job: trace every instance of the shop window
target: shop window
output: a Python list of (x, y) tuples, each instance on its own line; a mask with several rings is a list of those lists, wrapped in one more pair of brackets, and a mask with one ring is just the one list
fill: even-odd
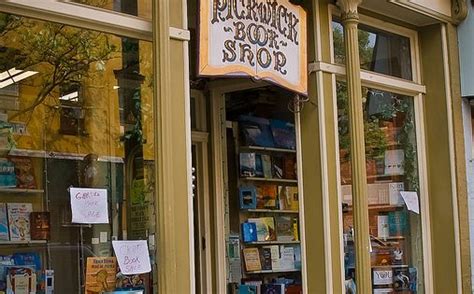
[(111, 10), (144, 18), (151, 19), (152, 4), (151, 0), (74, 0), (70, 1), (86, 5), (90, 5), (99, 8)]
[[(421, 196), (418, 172), (418, 158), (416, 142), (416, 123), (414, 113), (414, 98), (376, 89), (363, 87), (364, 135), (366, 149), (367, 193), (369, 208), (369, 228), (371, 248), (372, 287), (381, 293), (401, 292), (406, 293), (423, 293), (423, 258), (422, 241), (420, 201)], [(338, 126), (339, 136), (344, 248), (344, 260), (346, 279), (352, 283), (355, 276), (355, 263), (356, 253), (353, 242), (352, 185), (351, 174), (349, 126), (346, 83), (337, 82)]]
[[(359, 43), (359, 53), (361, 69), (372, 71), (383, 74), (410, 80), (412, 79), (412, 74), (410, 44), (410, 39), (406, 37), (384, 31), (361, 24), (358, 31)], [(333, 45), (334, 63), (345, 65), (345, 53), (344, 44), (343, 27), (341, 23), (337, 21), (332, 21), (333, 41)]]
[[(120, 290), (134, 290), (138, 293), (156, 293), (155, 284), (156, 228), (155, 155), (153, 147), (153, 68), (151, 43), (75, 27), (6, 14), (0, 14), (0, 120), (2, 133), (0, 143), (0, 244), (0, 293), (13, 293), (12, 289), (25, 288), (24, 293), (99, 293)], [(142, 266), (125, 266), (124, 257), (129, 261), (140, 260)], [(134, 250), (129, 250), (132, 242)]]

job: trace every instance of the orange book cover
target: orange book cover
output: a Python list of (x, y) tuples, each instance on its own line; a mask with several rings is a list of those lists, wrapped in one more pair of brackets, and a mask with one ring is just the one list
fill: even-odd
[(104, 292), (111, 291), (115, 290), (116, 281), (117, 263), (115, 257), (87, 257), (86, 276), (86, 294), (99, 294)]

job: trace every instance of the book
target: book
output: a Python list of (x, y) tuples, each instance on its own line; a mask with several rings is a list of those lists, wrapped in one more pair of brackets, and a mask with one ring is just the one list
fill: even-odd
[(256, 154), (254, 153), (245, 153), (245, 152), (239, 154), (240, 162), (239, 160), (240, 166), (240, 176), (245, 177), (255, 177), (256, 175)]
[(255, 155), (255, 177), (264, 177), (264, 174), (262, 162), (262, 155), (257, 153)]
[(33, 163), (31, 158), (27, 157), (12, 157), (14, 156), (8, 158), (12, 161), (15, 167), (16, 180), (17, 188), (28, 189), (35, 189), (37, 188), (35, 176)]
[(266, 184), (261, 184), (263, 185), (258, 185), (256, 189), (256, 196), (257, 200), (256, 203), (256, 207), (259, 209), (274, 209), (278, 208), (277, 197), (277, 187), (276, 185)]
[(301, 269), (302, 267), (301, 252), (301, 248), (298, 244), (297, 246), (294, 246), (294, 259), (295, 269)]
[(261, 257), (262, 270), (272, 270), (272, 261), (271, 248), (266, 247), (262, 247), (260, 251), (261, 254), (260, 259)]
[(280, 268), (283, 270), (294, 270), (295, 268), (295, 262), (294, 247), (290, 246), (286, 246), (282, 245), (281, 247), (280, 245), (280, 252), (281, 256), (280, 261)]
[(88, 257), (86, 263), (86, 271), (85, 294), (92, 294), (115, 290), (116, 286), (117, 263), (115, 257)]
[(15, 188), (17, 185), (17, 183), (14, 163), (12, 162), (6, 158), (0, 158), (0, 187), (5, 188)]
[(388, 217), (389, 231), (390, 236), (403, 236), (407, 234), (409, 227), (408, 213), (405, 211), (394, 211), (388, 213)]
[(394, 293), (394, 289), (390, 287), (386, 287), (382, 288), (377, 288), (373, 289), (373, 294), (392, 294)]
[(253, 209), (257, 208), (257, 196), (256, 187), (252, 186), (244, 186), (239, 188), (240, 208), (241, 209)]
[(286, 121), (274, 119), (270, 121), (271, 130), (274, 140), (275, 146), (279, 148), (295, 150), (296, 148), (296, 135), (295, 128), (294, 124)]
[(257, 230), (256, 223), (250, 222), (246, 222), (241, 224), (242, 230), (242, 238), (244, 243), (254, 242), (258, 240), (257, 237)]
[[(276, 234), (275, 221), (273, 217), (260, 217), (260, 222), (262, 222), (266, 227), (267, 232), (268, 230), (268, 238), (264, 241), (276, 241)], [(258, 235), (258, 230), (257, 233)]]
[(286, 288), (286, 294), (301, 294), (303, 293), (302, 289), (302, 285), (298, 285), (294, 284), (296, 285), (287, 285)]
[(31, 212), (30, 215), (30, 227), (31, 239), (34, 240), (50, 240), (50, 213), (48, 212)]
[(410, 273), (408, 268), (394, 268), (393, 271), (393, 287), (395, 291), (401, 291), (410, 290)]
[(10, 240), (13, 241), (27, 241), (31, 240), (30, 229), (30, 214), (32, 211), (32, 203), (8, 203), (7, 205), (9, 226)]
[(290, 191), (289, 191), (291, 199), (291, 205), (290, 210), (295, 211), (299, 211), (299, 197), (298, 188), (293, 186), (291, 188), (290, 186)]
[(22, 294), (36, 294), (36, 288), (37, 284), (36, 279), (36, 274), (34, 270), (30, 268), (26, 267), (9, 267), (7, 274), (7, 293)]
[[(279, 209), (284, 210), (295, 210), (295, 211), (299, 210), (298, 195), (298, 188), (295, 186), (279, 186), (278, 189), (279, 205)], [(293, 200), (296, 200), (296, 203), (293, 204)]]
[(276, 227), (276, 237), (278, 241), (282, 241), (284, 242), (291, 241), (295, 241), (294, 239), (293, 222), (293, 218), (289, 216), (277, 216), (275, 217)]
[(260, 254), (258, 248), (251, 247), (253, 248), (245, 248), (243, 249), (243, 253), (246, 270), (247, 272), (260, 271), (262, 270), (262, 267), (260, 259)]
[(238, 294), (257, 294), (257, 286), (253, 285), (239, 285), (238, 288)]
[(261, 294), (285, 294), (285, 284), (277, 284), (273, 283), (271, 284), (263, 284), (261, 288)]
[(272, 156), (272, 174), (273, 178), (279, 179), (283, 179), (284, 177), (284, 161), (283, 156)]
[(273, 271), (277, 271), (281, 269), (280, 256), (280, 249), (278, 245), (272, 245), (268, 246), (261, 247), (263, 248), (269, 248), (269, 249), (271, 253), (271, 257), (272, 269)]
[(262, 280), (244, 279), (242, 281), (244, 285), (256, 286), (256, 294), (261, 294), (261, 287), (263, 283), (263, 281)]
[(299, 241), (299, 223), (298, 218), (294, 217), (293, 217), (292, 221), (293, 237), (294, 241)]
[(246, 145), (249, 146), (274, 147), (274, 142), (272, 132), (270, 126), (270, 122), (268, 119), (251, 116), (240, 115), (238, 119), (239, 123), (239, 128), (242, 142)]
[(271, 156), (266, 154), (262, 154), (261, 157), (262, 166), (263, 172), (263, 177), (266, 178), (272, 178), (272, 161)]
[(396, 182), (392, 183), (389, 183), (389, 204), (391, 205), (395, 205), (399, 206), (404, 205), (404, 201), (400, 193), (400, 191), (403, 191), (404, 189), (404, 183), (402, 182)]
[(297, 178), (297, 170), (296, 157), (293, 155), (285, 155), (283, 158), (283, 178), (288, 179), (292, 179), (296, 180)]
[(4, 241), (8, 241), (9, 239), (9, 231), (8, 222), (7, 211), (7, 207), (6, 203), (0, 203), (0, 240)]
[(378, 232), (377, 236), (380, 238), (385, 239), (389, 237), (390, 235), (389, 230), (388, 215), (378, 215), (377, 218), (377, 232)]
[(385, 175), (403, 175), (404, 173), (403, 165), (404, 161), (404, 150), (400, 149), (395, 149), (397, 150), (387, 150), (386, 149), (384, 158), (385, 166)]
[(373, 269), (372, 274), (372, 281), (373, 285), (391, 285), (393, 280), (393, 274), (392, 269)]

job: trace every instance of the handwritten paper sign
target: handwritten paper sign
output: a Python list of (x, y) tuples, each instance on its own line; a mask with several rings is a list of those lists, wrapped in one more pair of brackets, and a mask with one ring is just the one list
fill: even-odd
[(243, 1), (229, 0), (201, 0), (200, 5), (200, 17), (199, 74), (205, 76), (247, 76), (272, 82), (299, 93), (307, 94), (307, 67), (306, 12), (301, 6), (294, 5), (287, 0), (247, 0)]
[(404, 201), (407, 206), (407, 209), (414, 212), (415, 213), (419, 214), (420, 213), (418, 197), (417, 192), (405, 191), (400, 191), (400, 193)]
[(91, 224), (109, 224), (107, 196), (107, 189), (75, 188), (70, 188), (70, 193), (72, 216), (72, 223)]
[(147, 273), (151, 271), (151, 265), (149, 255), (148, 245), (146, 240), (138, 240), (136, 241), (112, 241), (113, 248), (118, 261), (119, 266), (122, 274), (127, 275), (131, 275), (138, 274)]

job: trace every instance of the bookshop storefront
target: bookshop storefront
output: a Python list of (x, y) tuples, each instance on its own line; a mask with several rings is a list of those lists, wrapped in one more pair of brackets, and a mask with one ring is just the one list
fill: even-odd
[(464, 276), (469, 274), (466, 227), (464, 172), (457, 163), (465, 164), (458, 146), (458, 86), (455, 24), (463, 9), (451, 11), (451, 1), (435, 0), (429, 10), (417, 1), (344, 1), (315, 0), (311, 1), (159, 0), (104, 1), (100, 0), (57, 1), (10, 0), (0, 4), (0, 293), (288, 293), (446, 293), (455, 293), (471, 288)]

